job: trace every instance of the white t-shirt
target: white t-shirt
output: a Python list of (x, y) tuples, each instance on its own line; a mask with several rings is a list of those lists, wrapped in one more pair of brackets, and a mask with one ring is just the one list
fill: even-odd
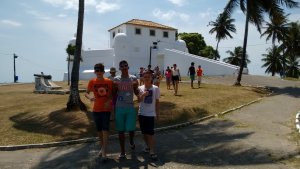
[(139, 92), (142, 93), (146, 91), (150, 92), (148, 93), (150, 94), (143, 99), (139, 104), (139, 109), (138, 113), (139, 115), (148, 116), (156, 116), (155, 105), (157, 99), (159, 99), (160, 95), (160, 91), (158, 87), (154, 85), (152, 85), (152, 87), (148, 89), (145, 88), (145, 85), (143, 85), (138, 87)]

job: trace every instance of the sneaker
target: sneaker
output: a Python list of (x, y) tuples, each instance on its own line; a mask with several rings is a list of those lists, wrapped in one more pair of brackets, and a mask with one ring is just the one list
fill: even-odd
[(150, 154), (150, 156), (151, 160), (156, 161), (158, 160), (158, 158), (156, 154), (154, 153), (152, 154)]
[(146, 148), (148, 147), (144, 148), (143, 152), (145, 153), (149, 153), (150, 152), (150, 148)]
[(120, 154), (119, 155), (119, 159), (122, 159), (126, 158), (126, 154), (124, 153), (125, 154), (122, 153)]
[(130, 145), (131, 150), (135, 150), (135, 143), (131, 144)]

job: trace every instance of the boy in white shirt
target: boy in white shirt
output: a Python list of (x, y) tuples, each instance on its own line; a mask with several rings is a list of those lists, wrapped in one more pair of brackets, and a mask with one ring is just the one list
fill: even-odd
[(155, 143), (154, 132), (154, 124), (155, 116), (157, 120), (158, 119), (159, 111), (159, 103), (160, 91), (158, 87), (154, 85), (152, 85), (152, 72), (147, 70), (143, 73), (144, 83), (144, 85), (138, 87), (140, 95), (138, 96), (139, 106), (139, 111), (138, 111), (140, 127), (142, 133), (147, 147), (146, 147), (144, 151), (150, 154), (150, 158), (153, 160), (157, 160), (157, 155), (155, 154), (154, 147)]

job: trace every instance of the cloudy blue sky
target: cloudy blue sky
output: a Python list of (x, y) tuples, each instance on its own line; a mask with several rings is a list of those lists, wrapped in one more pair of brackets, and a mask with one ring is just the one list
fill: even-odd
[[(76, 31), (77, 23), (77, 16), (78, 0), (0, 0), (0, 7), (0, 83), (5, 82), (13, 82), (13, 52), (19, 56), (16, 60), (16, 71), (19, 78), (19, 82), (31, 82), (35, 80), (33, 74), (43, 72), (46, 74), (51, 74), (54, 80), (62, 80), (63, 74), (67, 69), (66, 54), (65, 49), (69, 41), (73, 36)], [(104, 49), (108, 47), (109, 41), (108, 29), (132, 19), (139, 19), (148, 20), (177, 28), (179, 32), (197, 32), (203, 35), (207, 44), (215, 47), (216, 43), (215, 36), (208, 33), (211, 28), (207, 26), (209, 22), (215, 20), (226, 4), (228, 0), (85, 0), (85, 11), (83, 39), (84, 48), (99, 49)], [(252, 25), (249, 30), (248, 47), (248, 53), (252, 62), (249, 66), (250, 74), (264, 75), (264, 69), (261, 69), (261, 55), (269, 47), (271, 42), (267, 42), (261, 37)], [(222, 40), (219, 46), (221, 59), (228, 56), (226, 50), (232, 50), (237, 46), (242, 46), (243, 41), (244, 19), (244, 15), (237, 10), (233, 16), (236, 21), (237, 33), (233, 35), (235, 39)], [(290, 14), (289, 19), (292, 21), (300, 20), (300, 9), (287, 10)]]

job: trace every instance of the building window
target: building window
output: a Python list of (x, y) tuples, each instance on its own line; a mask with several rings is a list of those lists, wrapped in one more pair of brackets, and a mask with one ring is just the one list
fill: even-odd
[(113, 39), (115, 36), (115, 32), (113, 32), (112, 35)]
[(140, 35), (141, 35), (141, 29), (139, 28), (135, 28), (135, 34)]
[(155, 36), (155, 30), (150, 30), (149, 34), (150, 32), (150, 36)]
[(168, 38), (168, 32), (166, 31), (163, 32), (163, 37), (166, 38)]

